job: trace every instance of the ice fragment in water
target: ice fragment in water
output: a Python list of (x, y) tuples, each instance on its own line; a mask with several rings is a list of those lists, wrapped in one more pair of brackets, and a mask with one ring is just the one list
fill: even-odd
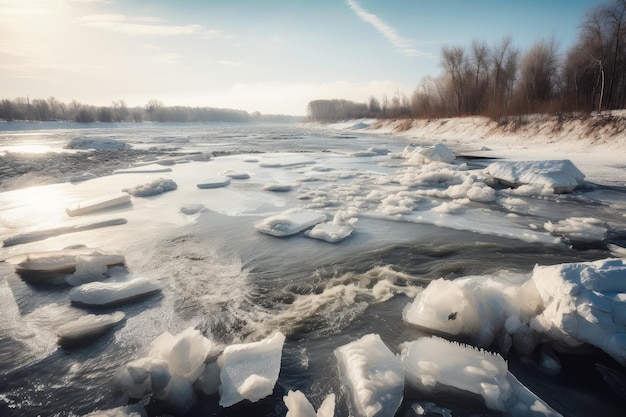
[(84, 305), (105, 306), (121, 304), (143, 297), (147, 296), (160, 291), (157, 285), (145, 278), (136, 278), (123, 282), (94, 282), (88, 283), (75, 287), (70, 290), (70, 301)]
[(508, 370), (507, 364), (501, 356), (471, 347), (452, 342), (436, 337), (424, 337), (404, 345), (402, 356), (402, 362), (404, 366), (407, 385), (426, 394), (436, 391), (441, 392), (449, 390), (451, 395), (463, 391), (481, 396), (486, 406), (493, 410), (510, 412), (514, 415), (541, 416), (556, 416), (560, 415), (520, 383)]
[(81, 317), (77, 319), (59, 326), (56, 330), (59, 345), (63, 347), (77, 347), (85, 345), (91, 342), (104, 334), (110, 329), (126, 318), (124, 312), (114, 312), (116, 313), (99, 315), (89, 314)]
[(260, 232), (279, 237), (287, 236), (295, 234), (325, 220), (327, 216), (318, 212), (294, 208), (267, 218), (255, 224), (255, 228)]
[(360, 339), (335, 349), (334, 353), (338, 361), (340, 377), (348, 391), (352, 412), (361, 417), (373, 417), (394, 416), (403, 399), (404, 379), (404, 372), (400, 359), (391, 352), (377, 334), (369, 334)]
[(313, 407), (304, 394), (300, 391), (292, 391), (290, 390), (287, 395), (282, 398), (288, 410), (286, 417), (334, 417), (335, 399), (335, 394), (330, 394), (328, 395), (316, 413)]
[(256, 402), (272, 393), (279, 374), (282, 354), (282, 349), (285, 337), (282, 333), (276, 332), (273, 336), (258, 342), (228, 346), (224, 351), (222, 359), (222, 366), (220, 376), (221, 383), (219, 404), (225, 407), (231, 406), (245, 399)]

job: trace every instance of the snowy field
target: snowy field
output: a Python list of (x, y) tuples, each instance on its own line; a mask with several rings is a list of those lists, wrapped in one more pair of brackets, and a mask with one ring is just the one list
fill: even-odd
[(580, 131), (570, 139), (538, 135), (534, 140), (488, 135), (462, 118), (434, 131), (422, 125), (396, 134), (392, 124), (369, 130), (372, 120), (354, 121), (327, 126), (286, 125), (170, 124), (80, 125), (57, 123), (0, 123), (0, 242), (0, 416), (71, 415), (368, 416), (589, 416), (622, 416), (626, 402), (626, 153), (618, 142), (587, 142)]

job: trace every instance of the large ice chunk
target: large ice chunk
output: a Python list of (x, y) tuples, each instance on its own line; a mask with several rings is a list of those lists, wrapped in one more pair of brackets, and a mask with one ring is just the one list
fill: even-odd
[(545, 160), (543, 161), (501, 161), (490, 164), (484, 171), (485, 174), (489, 175), (505, 185), (515, 187), (525, 184), (537, 185), (554, 190), (554, 193), (563, 193), (571, 191), (583, 183), (585, 176), (570, 160)]
[(131, 198), (129, 194), (122, 192), (93, 199), (82, 202), (76, 203), (66, 208), (66, 213), (70, 216), (77, 216), (87, 214), (96, 211), (110, 208), (129, 204), (131, 202)]
[(521, 384), (508, 370), (507, 363), (501, 356), (471, 347), (455, 343), (436, 337), (424, 337), (412, 342), (405, 344), (402, 355), (402, 362), (404, 366), (407, 384), (419, 391), (427, 394), (436, 391), (440, 393), (448, 391), (452, 394), (458, 394), (459, 390), (478, 395), (482, 397), (486, 406), (491, 409), (505, 412), (510, 415), (529, 416), (560, 416), (557, 412)]
[(258, 342), (228, 346), (223, 353), (220, 377), (221, 383), (219, 404), (224, 407), (229, 407), (245, 399), (256, 402), (272, 393), (279, 374), (282, 354), (282, 348), (286, 337), (278, 331), (273, 336)]
[[(484, 348), (498, 341), (502, 350), (508, 350), (515, 339), (517, 349), (528, 354), (536, 345), (537, 339), (528, 325), (530, 318), (542, 302), (533, 286), (512, 282), (512, 277), (507, 277), (509, 281), (499, 277), (472, 276), (453, 280), (439, 279), (432, 281), (407, 307), (403, 313), (404, 321), (414, 325), (456, 336), (469, 336), (473, 343)], [(525, 275), (516, 280), (523, 282), (529, 279)]]
[(593, 262), (564, 264), (549, 266), (536, 266), (533, 272), (532, 281), (541, 297), (544, 308), (541, 313), (532, 319), (531, 325), (534, 329), (547, 335), (562, 347), (569, 348), (578, 346), (584, 342), (600, 348), (624, 365), (626, 365), (626, 259), (606, 259)]
[(431, 147), (424, 148), (418, 149), (409, 158), (411, 163), (419, 162), (420, 163), (427, 163), (433, 161), (448, 163), (452, 163), (455, 159), (455, 155), (443, 144), (439, 143)]
[(69, 294), (72, 302), (85, 305), (102, 306), (107, 306), (121, 304), (159, 292), (160, 288), (153, 282), (145, 278), (135, 278), (127, 281), (117, 282), (95, 282), (87, 283), (71, 289)]
[(377, 334), (369, 334), (360, 339), (335, 349), (334, 353), (338, 361), (340, 378), (347, 388), (353, 414), (363, 417), (373, 417), (394, 416), (403, 399), (404, 379), (404, 372), (400, 359), (391, 352)]
[(585, 217), (572, 217), (553, 223), (549, 221), (544, 224), (544, 228), (552, 234), (562, 237), (573, 243), (577, 242), (586, 243), (600, 242), (604, 239), (608, 229), (607, 224), (603, 221), (595, 218)]
[(56, 331), (59, 345), (68, 348), (81, 346), (87, 344), (101, 336), (126, 318), (124, 312), (113, 312), (115, 313), (98, 315), (90, 314), (86, 315), (57, 327)]
[(292, 391), (290, 390), (287, 395), (283, 397), (284, 402), (288, 410), (286, 417), (334, 417), (335, 399), (335, 394), (329, 394), (325, 399), (316, 413), (313, 407), (304, 394), (300, 391)]
[(440, 279), (431, 282), (404, 311), (404, 320), (412, 324), (449, 334), (469, 336), (473, 343), (485, 347), (497, 341), (505, 352), (514, 344), (518, 352), (529, 355), (542, 339), (565, 351), (572, 351), (584, 344), (590, 344), (603, 350), (622, 364), (626, 364), (626, 260), (612, 258), (593, 262), (562, 264), (550, 266), (535, 266), (531, 277), (467, 277), (451, 281)]

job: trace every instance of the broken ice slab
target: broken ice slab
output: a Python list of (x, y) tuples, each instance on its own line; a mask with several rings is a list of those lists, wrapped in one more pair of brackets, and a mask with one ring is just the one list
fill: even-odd
[(393, 417), (402, 402), (404, 386), (404, 371), (400, 359), (392, 353), (377, 334), (369, 334), (360, 339), (335, 349), (334, 353), (338, 361), (340, 378), (347, 390), (352, 412), (359, 417)]
[(335, 409), (335, 394), (332, 393), (328, 395), (320, 406), (316, 413), (312, 405), (303, 393), (298, 390), (294, 391), (290, 390), (283, 398), (284, 403), (288, 410), (286, 417), (333, 417)]
[(176, 190), (178, 186), (173, 180), (160, 178), (152, 181), (148, 183), (135, 186), (135, 187), (122, 189), (122, 191), (136, 197), (146, 197), (161, 194), (170, 191)]
[(436, 337), (423, 337), (404, 345), (402, 361), (404, 367), (407, 385), (427, 395), (433, 392), (444, 393), (451, 395), (459, 395), (465, 392), (469, 396), (474, 395), (481, 396), (487, 408), (516, 415), (533, 416), (561, 416), (557, 412), (524, 386), (509, 372), (506, 361), (499, 355)]
[(131, 198), (129, 194), (122, 192), (115, 194), (104, 196), (74, 204), (66, 208), (66, 213), (70, 216), (77, 216), (87, 214), (96, 211), (109, 208), (130, 204)]
[(282, 355), (282, 348), (286, 337), (282, 333), (278, 332), (272, 336), (259, 342), (231, 345), (224, 350), (222, 360), (222, 366), (220, 374), (221, 386), (221, 392), (219, 404), (223, 407), (229, 407), (245, 399), (255, 402), (272, 394), (274, 387), (279, 375)]
[(123, 218), (117, 218), (108, 220), (96, 222), (84, 223), (73, 225), (54, 228), (35, 231), (24, 233), (8, 238), (3, 241), (3, 246), (5, 247), (28, 243), (66, 234), (75, 233), (83, 231), (106, 227), (126, 224), (127, 220)]
[(146, 297), (160, 291), (160, 288), (154, 283), (145, 278), (136, 278), (127, 281), (119, 282), (92, 282), (75, 287), (70, 290), (70, 298), (72, 302), (79, 304), (91, 306), (110, 306), (123, 304), (141, 298)]
[(230, 178), (221, 176), (216, 176), (218, 177), (213, 177), (206, 180), (201, 183), (197, 183), (197, 187), (201, 189), (206, 189), (219, 188), (227, 186), (230, 182)]
[(111, 314), (103, 314), (101, 315), (89, 314), (59, 326), (56, 330), (59, 345), (65, 348), (77, 348), (89, 344), (104, 334), (125, 319), (125, 313), (117, 311)]
[(281, 237), (292, 235), (326, 220), (326, 215), (319, 212), (294, 208), (267, 218), (255, 224), (255, 228), (260, 232), (274, 236)]
[(230, 170), (223, 172), (221, 175), (228, 178), (241, 180), (250, 178), (250, 176), (247, 172), (243, 172), (237, 171)]

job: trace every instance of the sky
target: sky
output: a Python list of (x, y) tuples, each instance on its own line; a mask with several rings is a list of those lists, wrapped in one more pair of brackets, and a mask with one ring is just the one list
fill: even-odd
[(115, 100), (124, 100), (130, 106), (142, 106), (154, 98), (169, 106), (176, 105), (231, 108), (267, 114), (304, 115), (310, 100), (340, 98), (365, 103), (371, 95), (381, 100), (399, 93), (410, 96), (422, 77), (440, 75), (440, 50), (445, 45), (469, 46), (474, 38), (492, 45), (511, 34), (515, 45), (523, 51), (539, 40), (554, 37), (563, 53), (576, 41), (585, 11), (605, 2), (594, 0), (193, 0), (0, 0), (0, 98), (55, 98), (64, 102), (75, 100), (86, 104), (109, 105)]

